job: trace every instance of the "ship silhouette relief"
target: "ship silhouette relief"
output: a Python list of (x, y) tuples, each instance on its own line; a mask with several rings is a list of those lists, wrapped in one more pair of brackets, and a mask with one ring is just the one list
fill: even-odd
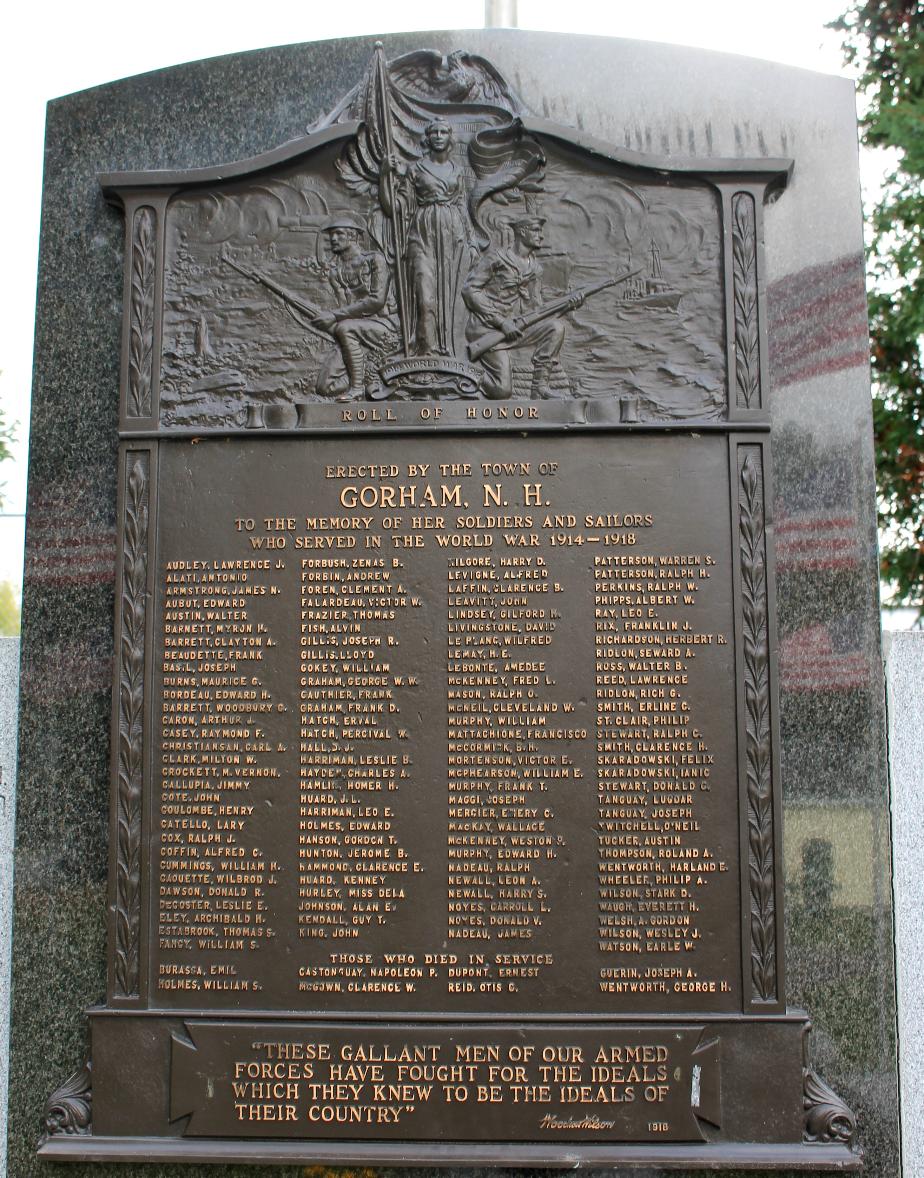
[(620, 308), (644, 307), (676, 310), (680, 300), (682, 292), (673, 287), (664, 279), (661, 261), (661, 249), (653, 238), (650, 243), (647, 274), (628, 280), (618, 301)]

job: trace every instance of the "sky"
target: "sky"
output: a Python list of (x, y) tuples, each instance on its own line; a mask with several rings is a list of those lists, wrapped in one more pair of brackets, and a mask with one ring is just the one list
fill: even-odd
[[(29, 401), (45, 105), (52, 98), (128, 76), (189, 61), (273, 45), (338, 37), (434, 28), (478, 28), (484, 25), (484, 0), (390, 0), (352, 0), (350, 4), (224, 1), (219, 5), (160, 0), (156, 6), (46, 2), (16, 7), (15, 35), (8, 36), (0, 78), (0, 107), (6, 159), (16, 166), (17, 182), (2, 185), (3, 265), (0, 269), (0, 403), (7, 418), (18, 422), (14, 461), (0, 465), (6, 500), (0, 516), (0, 580), (21, 580)], [(756, 5), (734, 0), (659, 0), (656, 7), (633, 0), (519, 0), (518, 23), (521, 28), (666, 41), (757, 57), (829, 73), (844, 73), (837, 34), (824, 27), (842, 11), (847, 0), (782, 0)], [(865, 172), (874, 184), (878, 162), (869, 160)]]

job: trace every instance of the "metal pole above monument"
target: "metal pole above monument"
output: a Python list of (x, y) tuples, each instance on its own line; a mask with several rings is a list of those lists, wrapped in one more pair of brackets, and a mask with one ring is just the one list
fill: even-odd
[(518, 28), (518, 0), (485, 0), (485, 13), (484, 22), (485, 28)]

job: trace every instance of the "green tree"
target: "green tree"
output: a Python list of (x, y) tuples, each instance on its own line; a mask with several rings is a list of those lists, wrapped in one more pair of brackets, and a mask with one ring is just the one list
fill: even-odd
[[(15, 438), (16, 422), (8, 424), (5, 412), (0, 407), (0, 463), (13, 458), (11, 446)], [(0, 508), (5, 504), (4, 485), (0, 483)]]
[(881, 574), (895, 604), (914, 605), (924, 617), (924, 365), (921, 358), (924, 335), (924, 3), (920, 0), (873, 0), (854, 5), (830, 27), (842, 32), (845, 60), (859, 70), (858, 85), (867, 105), (860, 119), (863, 144), (893, 149), (896, 163), (885, 178), (881, 195), (871, 212), (868, 257), (874, 391), (874, 421), (881, 535)]
[(12, 583), (4, 580), (0, 585), (0, 636), (15, 636), (20, 634), (20, 605)]

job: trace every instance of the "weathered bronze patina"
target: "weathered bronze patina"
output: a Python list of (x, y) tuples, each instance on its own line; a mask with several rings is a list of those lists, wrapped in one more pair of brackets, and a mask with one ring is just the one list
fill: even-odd
[(787, 159), (687, 161), (618, 149), (530, 115), (487, 60), (419, 51), (387, 63), (380, 46), (353, 92), (306, 136), (250, 161), (192, 172), (107, 175), (103, 191), (126, 210), (126, 236), (108, 999), (91, 1017), (93, 1073), (88, 1064), (50, 1099), (43, 1155), (60, 1158), (855, 1168), (853, 1116), (807, 1064), (808, 1016), (785, 1008), (781, 907), (779, 761), (761, 242), (762, 206), (788, 179)]

